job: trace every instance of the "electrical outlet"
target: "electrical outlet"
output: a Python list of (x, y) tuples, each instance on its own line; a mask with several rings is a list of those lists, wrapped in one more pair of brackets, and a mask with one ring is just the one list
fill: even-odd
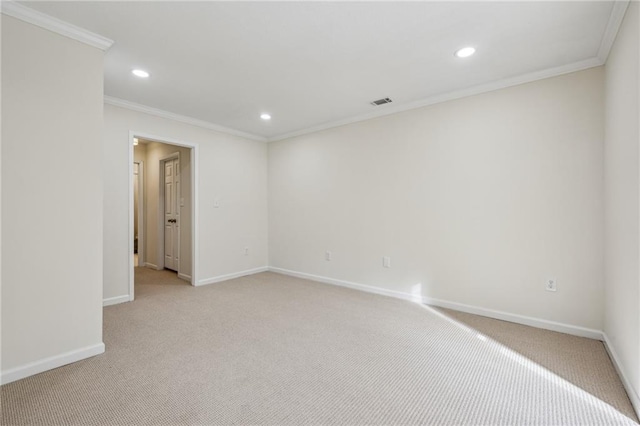
[(551, 279), (547, 279), (545, 289), (548, 291), (556, 292), (557, 290), (557, 283), (555, 278), (549, 278)]
[(386, 256), (384, 256), (383, 259), (383, 267), (388, 268), (392, 267), (391, 266), (391, 261), (390, 257)]
[(247, 256), (249, 255), (249, 247), (245, 247), (244, 250), (244, 255)]
[(332, 259), (332, 252), (330, 251), (326, 251), (325, 254), (325, 260), (327, 261), (331, 261)]

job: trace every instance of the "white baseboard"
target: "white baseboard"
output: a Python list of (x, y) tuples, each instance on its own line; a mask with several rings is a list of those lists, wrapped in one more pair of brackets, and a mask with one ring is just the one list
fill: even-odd
[(149, 262), (145, 262), (144, 266), (151, 269), (158, 270), (162, 270), (158, 266)]
[(178, 278), (185, 280), (189, 282), (191, 282), (192, 277), (191, 276), (191, 275), (186, 274), (178, 273)]
[(130, 300), (130, 296), (128, 295), (121, 295), (123, 296), (119, 296), (103, 299), (103, 307), (122, 303), (131, 301)]
[(602, 331), (548, 320), (500, 311), (458, 303), (428, 298), (424, 297), (424, 303), (430, 305), (487, 317), (506, 321), (539, 328), (602, 341), (603, 337)]
[(89, 346), (37, 361), (33, 362), (8, 370), (2, 372), (0, 378), (0, 384), (6, 384), (46, 371), (101, 354), (105, 352), (105, 346), (103, 342), (95, 345)]
[(229, 274), (204, 279), (200, 280), (196, 285), (198, 286), (211, 284), (220, 282), (244, 276), (251, 275), (258, 273), (264, 272), (269, 270), (269, 268), (265, 266), (266, 267), (261, 267)]
[(275, 267), (269, 267), (269, 271), (286, 275), (310, 280), (349, 288), (386, 296), (417, 302), (422, 302), (422, 297), (402, 292), (352, 282), (325, 277), (301, 272), (293, 271)]
[(636, 415), (640, 418), (640, 397), (637, 392), (632, 386), (628, 376), (626, 375), (616, 351), (606, 333), (603, 332), (604, 341), (604, 345), (620, 378), (635, 411)]
[(435, 299), (418, 295), (386, 289), (378, 287), (299, 272), (273, 267), (269, 267), (270, 271), (282, 274), (324, 283), (335, 285), (372, 293), (440, 307), (464, 312), (535, 327), (598, 340), (603, 340), (602, 331), (547, 320), (499, 311), (453, 302)]

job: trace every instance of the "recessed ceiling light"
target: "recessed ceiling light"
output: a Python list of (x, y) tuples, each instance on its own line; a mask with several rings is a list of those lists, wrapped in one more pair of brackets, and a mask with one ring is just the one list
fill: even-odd
[(151, 75), (146, 71), (138, 69), (135, 69), (131, 71), (135, 76), (143, 78), (147, 78)]
[(262, 113), (264, 114), (261, 114), (260, 118), (263, 120), (269, 120), (271, 119), (271, 115), (266, 113)]
[(468, 57), (472, 55), (477, 51), (474, 47), (465, 47), (460, 49), (455, 52), (455, 56), (460, 58), (464, 58)]

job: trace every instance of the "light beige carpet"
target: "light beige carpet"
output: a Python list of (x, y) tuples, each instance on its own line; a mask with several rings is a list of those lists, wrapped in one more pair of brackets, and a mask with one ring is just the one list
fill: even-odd
[[(270, 273), (265, 273), (198, 288), (191, 287), (171, 274), (137, 268), (136, 302), (104, 308), (106, 354), (2, 386), (2, 424), (274, 424), (304, 424), (551, 425), (635, 425), (627, 400), (620, 399), (620, 381), (606, 385), (593, 383), (588, 392), (497, 341), (509, 328), (500, 331), (500, 321), (489, 327), (493, 332), (475, 330), (429, 307)], [(555, 346), (569, 358), (558, 357), (550, 364), (582, 362), (582, 357), (573, 358), (573, 337), (526, 328), (516, 333), (532, 333), (538, 351)], [(579, 373), (567, 373), (564, 366), (558, 371), (579, 384), (604, 380), (589, 369), (612, 368), (607, 358)], [(617, 387), (618, 392), (601, 399), (591, 394)], [(601, 349), (578, 345), (577, 352)]]
[(637, 420), (630, 401), (604, 346), (601, 341), (568, 335), (475, 315), (444, 309), (438, 309), (448, 316), (476, 330), (496, 342), (504, 345), (579, 387), (611, 405), (625, 415)]

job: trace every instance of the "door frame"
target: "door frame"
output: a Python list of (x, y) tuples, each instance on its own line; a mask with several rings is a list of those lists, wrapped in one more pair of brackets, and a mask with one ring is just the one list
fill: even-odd
[(133, 211), (133, 172), (134, 150), (134, 138), (139, 138), (156, 142), (169, 144), (188, 148), (190, 149), (191, 169), (190, 180), (191, 178), (191, 218), (192, 224), (191, 228), (192, 240), (192, 264), (191, 285), (196, 286), (198, 282), (199, 248), (198, 239), (199, 222), (198, 221), (198, 192), (199, 194), (198, 175), (199, 157), (198, 144), (182, 140), (154, 135), (145, 132), (129, 130), (129, 157), (128, 168), (129, 172), (128, 183), (129, 199), (127, 208), (129, 215), (129, 227), (128, 231), (129, 237), (128, 249), (129, 281), (129, 300), (134, 301), (134, 276), (133, 253), (134, 216)]
[(134, 164), (138, 163), (138, 236), (138, 266), (144, 265), (145, 261), (145, 230), (144, 225), (145, 213), (144, 190), (144, 161), (134, 161)]
[[(165, 261), (165, 217), (165, 186), (164, 182), (165, 178), (165, 163), (170, 160), (178, 159), (180, 161), (180, 152), (175, 152), (159, 159), (159, 186), (160, 184), (158, 200), (158, 224), (157, 233), (158, 237), (157, 252), (157, 265), (159, 270), (164, 269)], [(182, 223), (179, 224), (178, 231), (178, 248), (177, 246), (179, 263), (176, 271), (180, 277), (180, 265), (182, 261), (181, 252), (180, 248)], [(182, 177), (181, 175), (179, 182), (179, 187), (180, 195), (182, 195)], [(177, 199), (178, 207), (180, 209), (180, 199)], [(180, 173), (182, 174), (182, 165), (180, 162)]]

